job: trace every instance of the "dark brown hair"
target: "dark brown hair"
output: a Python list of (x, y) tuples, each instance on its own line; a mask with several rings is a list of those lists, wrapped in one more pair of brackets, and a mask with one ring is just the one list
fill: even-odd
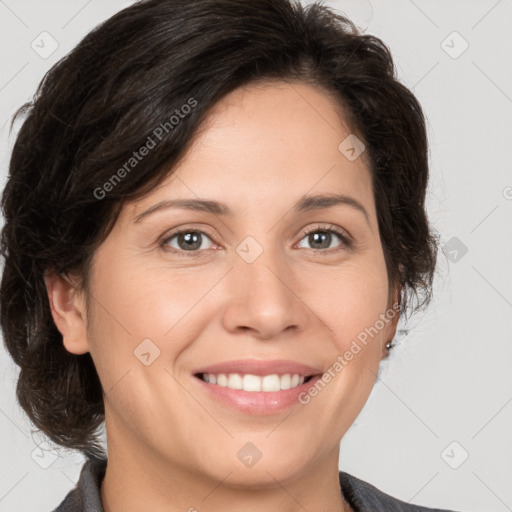
[[(226, 94), (245, 84), (268, 80), (304, 81), (328, 91), (345, 107), (353, 130), (363, 139), (371, 170), (380, 233), (391, 288), (401, 287), (402, 313), (425, 307), (430, 302), (438, 242), (426, 219), (425, 198), (428, 176), (428, 149), (423, 112), (414, 95), (396, 79), (393, 61), (388, 48), (375, 36), (360, 34), (349, 20), (319, 3), (305, 6), (290, 0), (153, 0), (137, 2), (96, 27), (45, 75), (33, 99), (17, 112), (14, 119), (26, 115), (16, 139), (1, 204), (5, 222), (1, 236), (1, 251), (5, 261), (1, 284), (0, 321), (6, 346), (20, 370), (16, 398), (35, 425), (57, 443), (93, 456), (103, 456), (97, 430), (104, 420), (103, 391), (90, 354), (74, 355), (66, 351), (52, 318), (43, 276), (48, 269), (61, 273), (76, 272), (86, 293), (92, 256), (112, 228), (124, 203), (142, 196), (159, 184), (184, 152), (211, 107)], [(135, 151), (148, 143), (148, 137), (159, 141), (143, 159), (126, 168)]]

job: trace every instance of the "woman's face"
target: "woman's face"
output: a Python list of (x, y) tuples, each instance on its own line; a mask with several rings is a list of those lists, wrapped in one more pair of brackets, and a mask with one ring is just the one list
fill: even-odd
[[(109, 455), (168, 468), (220, 481), (228, 477), (232, 485), (273, 485), (315, 468), (337, 467), (339, 442), (365, 403), (374, 384), (385, 343), (394, 336), (398, 315), (389, 321), (388, 281), (365, 153), (355, 159), (361, 147), (355, 146), (348, 127), (337, 117), (335, 104), (325, 93), (306, 84), (278, 82), (238, 89), (218, 103), (187, 153), (161, 186), (143, 199), (125, 206), (112, 232), (94, 255), (91, 279), (91, 316), (87, 335), (64, 338), (69, 351), (91, 353), (104, 389)], [(155, 205), (175, 200), (190, 200), (189, 207), (172, 205), (155, 209)], [(343, 195), (340, 202), (316, 201), (309, 197)], [(218, 384), (203, 381), (199, 373), (215, 373)], [(290, 387), (313, 375), (313, 381), (277, 392), (275, 386)], [(262, 385), (275, 391), (253, 391)], [(316, 380), (316, 393), (307, 391)]]

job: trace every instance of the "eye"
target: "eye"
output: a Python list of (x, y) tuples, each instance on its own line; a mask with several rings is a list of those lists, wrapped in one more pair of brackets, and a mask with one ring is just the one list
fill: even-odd
[(330, 249), (331, 247), (331, 243), (337, 238), (342, 242), (336, 250), (332, 251), (323, 251), (326, 252), (335, 252), (344, 249), (348, 249), (352, 247), (352, 242), (349, 236), (340, 229), (331, 226), (329, 227), (318, 225), (307, 230), (301, 241), (304, 240), (311, 244), (311, 249), (315, 250)]
[[(193, 229), (183, 229), (170, 234), (160, 244), (163, 249), (181, 256), (199, 256), (202, 250), (211, 249), (215, 247), (211, 235), (201, 230)], [(316, 225), (306, 231), (298, 246), (302, 248), (302, 240), (307, 240), (311, 245), (312, 250), (330, 253), (345, 249), (351, 249), (353, 244), (351, 238), (341, 229), (330, 226)], [(332, 249), (332, 243), (336, 241), (336, 237), (340, 242), (337, 248)], [(207, 245), (209, 240), (210, 246)]]
[(164, 239), (161, 244), (162, 247), (168, 251), (170, 247), (171, 252), (182, 253), (182, 252), (195, 253), (189, 255), (198, 255), (199, 251), (210, 248), (204, 245), (204, 241), (208, 240), (213, 243), (209, 235), (202, 230), (185, 229), (174, 233)]

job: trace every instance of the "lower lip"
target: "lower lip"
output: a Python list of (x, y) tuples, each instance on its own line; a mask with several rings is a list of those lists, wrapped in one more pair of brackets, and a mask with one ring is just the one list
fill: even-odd
[(223, 404), (248, 414), (263, 415), (269, 415), (281, 412), (299, 403), (298, 398), (300, 394), (305, 392), (321, 378), (321, 375), (314, 376), (307, 382), (291, 389), (272, 392), (251, 392), (233, 389), (205, 382), (201, 378), (194, 375), (193, 377), (206, 392), (217, 401)]

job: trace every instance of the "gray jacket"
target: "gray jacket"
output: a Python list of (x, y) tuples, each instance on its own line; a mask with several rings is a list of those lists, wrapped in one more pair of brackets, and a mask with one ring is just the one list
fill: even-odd
[[(340, 485), (344, 496), (355, 512), (455, 512), (442, 509), (434, 509), (410, 504), (391, 497), (370, 484), (355, 477), (345, 472), (339, 472)], [(82, 468), (76, 487), (68, 493), (64, 500), (53, 512), (104, 512), (101, 502), (100, 493), (100, 485), (106, 470), (106, 460), (88, 459)]]

